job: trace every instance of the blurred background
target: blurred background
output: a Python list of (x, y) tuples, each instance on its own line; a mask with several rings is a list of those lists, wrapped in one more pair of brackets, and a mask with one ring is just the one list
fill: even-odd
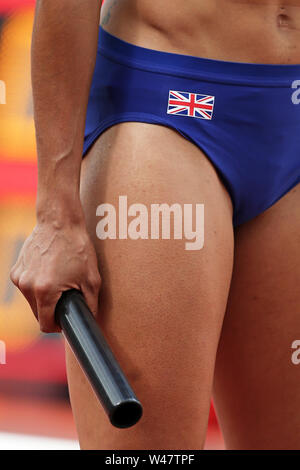
[[(0, 392), (0, 449), (78, 449), (76, 433), (68, 397), (64, 356), (64, 347), (60, 335), (53, 334), (47, 335), (41, 334), (27, 303), (9, 279), (9, 272), (24, 241), (35, 225), (35, 198), (37, 178), (36, 158), (30, 78), (30, 46), (35, 0), (0, 0), (0, 191)], [(206, 448), (211, 449), (224, 448), (214, 411), (212, 406)]]

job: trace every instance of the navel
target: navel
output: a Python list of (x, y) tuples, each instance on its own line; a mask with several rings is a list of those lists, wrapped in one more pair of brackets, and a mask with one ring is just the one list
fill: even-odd
[(277, 17), (277, 23), (278, 27), (289, 27), (291, 23), (290, 20), (289, 16), (283, 13), (280, 13)]

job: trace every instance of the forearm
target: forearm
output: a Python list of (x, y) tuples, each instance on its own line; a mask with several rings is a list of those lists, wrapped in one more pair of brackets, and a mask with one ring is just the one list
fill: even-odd
[(99, 19), (101, 4), (100, 0), (38, 0), (37, 2), (32, 44), (32, 81), (38, 160), (38, 180), (37, 213), (38, 219), (75, 217), (82, 212), (79, 200), (79, 183), (86, 110), (91, 80), (96, 56)]

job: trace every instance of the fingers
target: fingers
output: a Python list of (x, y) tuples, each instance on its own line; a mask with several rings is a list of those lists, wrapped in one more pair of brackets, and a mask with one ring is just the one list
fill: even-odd
[(26, 273), (27, 272), (23, 272), (19, 278), (17, 286), (26, 299), (30, 306), (32, 311), (37, 319), (38, 319), (38, 314), (36, 301), (35, 296), (32, 290), (32, 281)]
[(32, 283), (29, 277), (26, 272), (22, 269), (21, 263), (16, 263), (11, 270), (10, 274), (10, 278), (13, 283), (21, 292), (24, 296), (28, 302), (36, 318), (37, 318), (37, 307), (34, 295), (33, 295), (31, 287)]
[[(55, 316), (54, 314), (56, 305), (63, 292), (55, 293), (53, 290), (52, 284), (44, 281), (42, 284), (36, 285), (34, 289), (41, 332), (47, 333), (60, 332), (61, 330), (60, 326), (55, 321)], [(95, 317), (98, 311), (98, 307), (99, 293), (101, 285), (101, 278), (97, 269), (92, 272), (90, 272), (86, 279), (84, 284), (80, 287), (73, 285), (72, 288), (77, 288), (82, 291), (88, 306)]]
[(45, 291), (42, 295), (40, 291), (38, 298), (37, 299), (37, 306), (38, 318), (40, 326), (40, 330), (44, 333), (51, 333), (60, 332), (61, 330), (60, 326), (56, 323), (55, 318), (55, 308), (58, 301), (62, 293), (56, 294), (50, 293)]
[(40, 330), (44, 333), (52, 333), (60, 331), (60, 327), (55, 321), (55, 308), (58, 301), (61, 295), (61, 291), (58, 292), (53, 290), (53, 282), (45, 278), (35, 282), (33, 286), (33, 290), (36, 301), (37, 309), (37, 313), (40, 326)]
[(19, 284), (19, 279), (22, 272), (22, 270), (20, 264), (17, 262), (11, 269), (10, 274), (10, 278), (13, 283), (17, 288)]
[(95, 272), (93, 272), (82, 286), (81, 290), (84, 296), (88, 306), (95, 317), (97, 316), (98, 310), (99, 294), (101, 286), (101, 278), (99, 273), (97, 269)]
[[(17, 262), (11, 270), (10, 276), (12, 281), (25, 297), (39, 322), (41, 331), (45, 333), (61, 332), (61, 327), (55, 323), (55, 311), (56, 305), (63, 291), (73, 288), (81, 290), (92, 313), (96, 317), (98, 310), (98, 300), (101, 283), (101, 279), (97, 266), (97, 260), (95, 250), (87, 237), (86, 252), (86, 262), (82, 263), (82, 257), (77, 255), (76, 245), (82, 250), (82, 232), (80, 228), (79, 235), (68, 234), (68, 243), (65, 242), (66, 237), (54, 238), (57, 244), (47, 251), (41, 251), (41, 236), (43, 241), (44, 233), (36, 235), (37, 239), (34, 243), (27, 243), (26, 249), (22, 249)], [(69, 239), (71, 235), (74, 237), (74, 248), (70, 249)]]
[(53, 293), (52, 283), (45, 280), (42, 282), (35, 282), (30, 276), (27, 271), (22, 271), (19, 265), (15, 265), (11, 270), (10, 277), (15, 286), (20, 290), (28, 302), (36, 318), (39, 322), (41, 331), (47, 333), (60, 332), (61, 330), (55, 321), (54, 315), (56, 304), (61, 295), (61, 292)]
[[(40, 325), (40, 330), (44, 333), (49, 333), (60, 332), (61, 330), (60, 326), (55, 321), (55, 311), (56, 305), (63, 291), (68, 289), (63, 289), (58, 292), (53, 290), (53, 282), (50, 282), (45, 279), (42, 281), (34, 281), (26, 272), (14, 267), (11, 271), (10, 276), (12, 281), (25, 297)], [(98, 305), (99, 293), (101, 285), (101, 278), (97, 268), (86, 278), (84, 283), (80, 287), (72, 286), (81, 290), (90, 309), (94, 316), (96, 316), (98, 311)]]

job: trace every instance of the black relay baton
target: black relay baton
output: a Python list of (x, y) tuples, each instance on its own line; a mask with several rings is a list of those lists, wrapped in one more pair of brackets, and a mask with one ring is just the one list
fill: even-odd
[(138, 422), (142, 415), (142, 405), (136, 397), (98, 326), (97, 322), (88, 307), (81, 292), (75, 289), (71, 289), (63, 293), (57, 304), (55, 312), (56, 321), (60, 326), (69, 344), (90, 382), (94, 390), (109, 418), (113, 426), (120, 428), (127, 428), (132, 426)]

